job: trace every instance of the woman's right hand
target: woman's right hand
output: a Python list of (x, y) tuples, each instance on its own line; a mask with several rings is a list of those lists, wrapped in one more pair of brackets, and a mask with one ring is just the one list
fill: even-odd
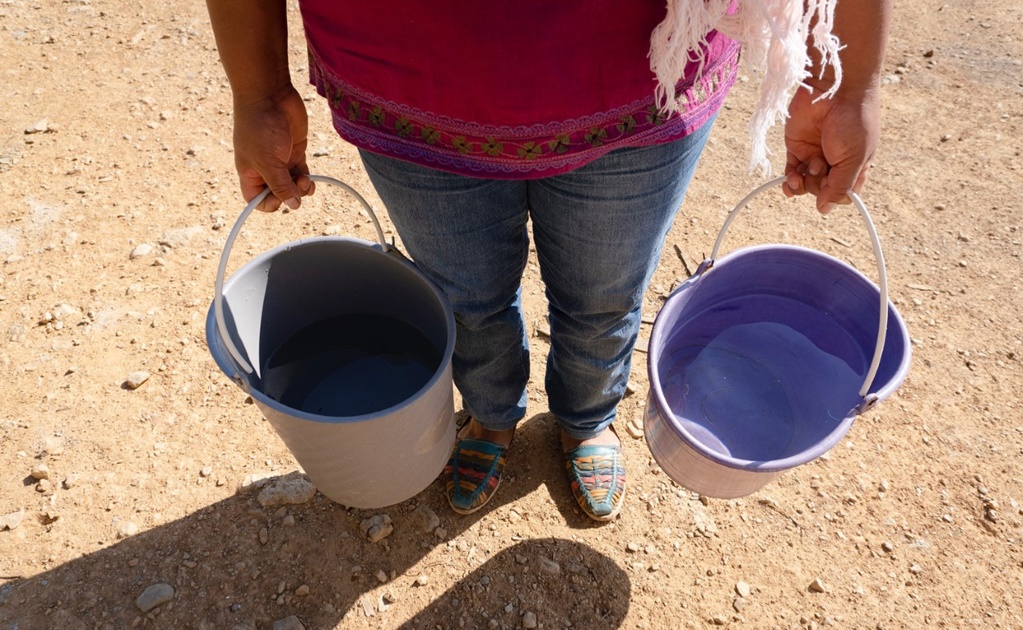
[(246, 103), (234, 102), (234, 139), (235, 161), (243, 197), (248, 203), (267, 186), (272, 192), (256, 208), (262, 211), (274, 212), (283, 204), (292, 209), (297, 209), (301, 204), (301, 197), (314, 194), (315, 186), (309, 175), (306, 157), (308, 125), (307, 112), (302, 98), (292, 85), (288, 84), (277, 93), (257, 101)]

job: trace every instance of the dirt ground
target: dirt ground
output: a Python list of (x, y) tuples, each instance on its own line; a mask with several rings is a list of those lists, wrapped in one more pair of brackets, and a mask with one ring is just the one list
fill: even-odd
[[(5, 630), (47, 628), (381, 628), (682, 628), (722, 625), (753, 628), (1023, 628), (1023, 472), (1023, 324), (1021, 135), (1023, 131), (1023, 4), (910, 0), (898, 3), (885, 74), (884, 141), (865, 195), (885, 247), (893, 300), (907, 323), (913, 343), (912, 373), (897, 394), (857, 420), (848, 436), (824, 458), (791, 471), (754, 494), (738, 500), (701, 500), (659, 471), (642, 438), (624, 437), (631, 484), (625, 512), (611, 524), (595, 527), (574, 507), (559, 460), (555, 425), (547, 412), (541, 383), (547, 340), (535, 335), (531, 405), (509, 460), (507, 481), (491, 504), (477, 515), (459, 518), (448, 509), (438, 483), (401, 505), (379, 510), (346, 509), (320, 495), (298, 505), (266, 507), (240, 487), (249, 475), (289, 476), (298, 465), (254, 405), (217, 369), (205, 345), (203, 325), (226, 232), (242, 208), (232, 168), (230, 99), (202, 2), (116, 3), (109, 0), (0, 1), (0, 183), (6, 209), (0, 222), (0, 565), (0, 626)], [(754, 97), (754, 80), (738, 84), (720, 118), (647, 296), (645, 316), (651, 318), (686, 271), (676, 246), (691, 266), (708, 254), (728, 209), (758, 182), (746, 173), (746, 122)], [(868, 240), (857, 216), (845, 207), (821, 219), (809, 203), (771, 194), (738, 219), (724, 248), (769, 242), (798, 243), (830, 253), (875, 276)], [(374, 237), (351, 198), (326, 190), (297, 213), (254, 216), (238, 243), (232, 268), (277, 244), (326, 231)], [(341, 177), (376, 201), (355, 152), (332, 132), (326, 107), (305, 83), (305, 58), (296, 6), (291, 4), (293, 72), (311, 110), (310, 163), (314, 172)], [(637, 351), (632, 378), (636, 392), (621, 403), (620, 432), (641, 417), (647, 385), (645, 354)], [(530, 325), (542, 320), (545, 306), (536, 266), (524, 278)], [(387, 513), (395, 531), (380, 543), (366, 540), (359, 523)], [(169, 601), (143, 613), (136, 598), (158, 583), (170, 586)], [(439, 516), (439, 531), (422, 525), (422, 505)], [(151, 375), (137, 390), (125, 384), (139, 370)], [(780, 169), (780, 136), (774, 135), (775, 164)]]

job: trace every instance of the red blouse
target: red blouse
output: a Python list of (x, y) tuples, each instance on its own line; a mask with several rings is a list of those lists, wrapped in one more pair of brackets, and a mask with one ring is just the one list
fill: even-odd
[(342, 137), (360, 148), (451, 172), (495, 178), (516, 179), (549, 176), (576, 168), (615, 148), (656, 144), (683, 137), (707, 121), (718, 109), (737, 73), (738, 44), (715, 32), (708, 33), (706, 64), (699, 78), (693, 63), (675, 91), (680, 113), (664, 116), (654, 105), (655, 78), (648, 61), (650, 31), (665, 17), (663, 0), (532, 0), (351, 2), (343, 0), (300, 0), (310, 58), (310, 80), (330, 104), (335, 128)]

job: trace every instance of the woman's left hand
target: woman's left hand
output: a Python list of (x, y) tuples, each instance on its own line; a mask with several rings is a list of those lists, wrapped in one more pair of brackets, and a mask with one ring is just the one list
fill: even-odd
[(788, 197), (810, 193), (817, 197), (817, 210), (822, 214), (830, 212), (836, 204), (850, 204), (849, 191), (859, 193), (863, 186), (878, 143), (880, 132), (880, 87), (874, 86), (866, 89), (845, 91), (841, 89), (831, 97), (813, 101), (821, 92), (801, 87), (790, 102), (788, 119), (785, 126), (786, 159), (784, 193)]

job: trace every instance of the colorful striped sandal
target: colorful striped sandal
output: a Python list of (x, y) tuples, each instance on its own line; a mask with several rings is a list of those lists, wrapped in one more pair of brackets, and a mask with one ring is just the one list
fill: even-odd
[(624, 502), (626, 486), (626, 474), (624, 464), (624, 456), (620, 446), (598, 445), (578, 446), (565, 454), (565, 465), (569, 476), (572, 493), (580, 507), (587, 516), (595, 521), (604, 522), (612, 520), (620, 511)]
[(459, 514), (470, 514), (480, 509), (492, 498), (500, 484), (503, 469), (505, 464), (507, 447), (484, 440), (472, 439), (457, 439), (449, 461), (442, 474), (446, 479), (446, 494), (452, 509)]

